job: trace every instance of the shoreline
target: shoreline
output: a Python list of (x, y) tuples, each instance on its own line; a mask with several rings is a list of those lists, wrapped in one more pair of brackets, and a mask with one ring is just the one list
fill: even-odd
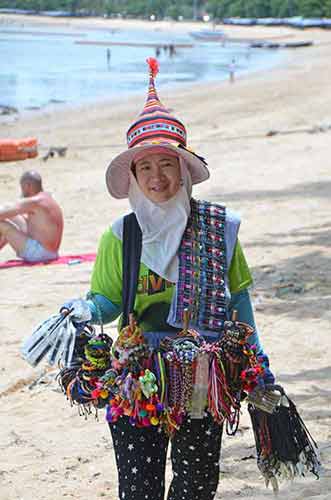
[[(194, 196), (226, 205), (241, 216), (240, 241), (254, 278), (254, 286), (251, 291), (263, 347), (269, 356), (272, 370), (293, 401), (319, 447), (325, 472), (318, 482), (313, 477), (280, 486), (280, 495), (287, 500), (329, 500), (331, 485), (331, 396), (330, 392), (331, 372), (328, 347), (331, 316), (331, 200), (330, 143), (331, 131), (309, 133), (305, 130), (314, 125), (331, 123), (331, 100), (329, 79), (331, 64), (328, 45), (317, 45), (289, 53), (289, 62), (269, 71), (240, 78), (232, 85), (221, 82), (210, 85), (196, 85), (174, 91), (168, 88), (159, 93), (160, 98), (187, 127), (189, 146), (207, 159), (211, 174), (210, 180), (194, 187)], [(101, 411), (98, 422), (92, 417), (85, 421), (58, 390), (54, 370), (31, 388), (31, 380), (37, 380), (42, 371), (33, 369), (21, 359), (19, 352), (23, 339), (29, 336), (39, 322), (56, 313), (64, 302), (74, 297), (84, 297), (89, 288), (92, 263), (84, 263), (74, 266), (59, 265), (1, 270), (0, 314), (3, 328), (0, 342), (3, 352), (0, 379), (3, 411), (0, 420), (3, 464), (1, 468), (2, 493), (5, 500), (55, 500), (105, 497), (110, 500), (118, 500), (115, 462), (108, 430)], [(39, 158), (9, 164), (0, 162), (0, 197), (5, 202), (17, 199), (20, 174), (33, 168), (42, 174), (45, 190), (52, 192), (64, 211), (65, 225), (61, 255), (96, 251), (101, 233), (118, 217), (128, 210), (128, 200), (114, 200), (107, 193), (104, 178), (108, 162), (125, 147), (125, 132), (144, 106), (147, 91), (118, 103), (92, 105), (73, 111), (54, 110), (41, 116), (21, 119), (10, 124), (0, 123), (0, 135), (8, 134), (12, 137), (37, 136), (42, 144), (58, 146), (71, 144), (65, 157), (54, 156), (46, 162)], [(254, 458), (254, 438), (244, 403), (239, 430), (234, 438), (224, 437), (219, 486), (215, 500), (232, 500), (238, 496), (251, 500), (266, 500), (274, 498), (272, 491), (265, 488)], [(297, 35), (327, 43), (331, 43), (331, 33), (311, 31)], [(295, 130), (303, 132), (266, 137), (267, 130)], [(13, 258), (13, 252), (7, 247), (1, 253), (1, 260)], [(115, 337), (116, 327), (106, 324), (106, 332)], [(172, 473), (167, 466), (167, 486)]]
[[(43, 106), (37, 106), (32, 109), (26, 108), (16, 108), (19, 112), (6, 115), (0, 115), (0, 125), (5, 124), (17, 123), (22, 120), (32, 120), (41, 117), (46, 117), (54, 113), (70, 113), (86, 111), (91, 107), (100, 107), (118, 105), (118, 97), (114, 94), (107, 98), (103, 97), (93, 98), (80, 103), (60, 102), (50, 102)], [(239, 70), (236, 74), (236, 81), (238, 81), (264, 76), (269, 79), (269, 73), (278, 70), (287, 65), (292, 58), (292, 54), (290, 50), (282, 50), (277, 60), (273, 61), (271, 65), (259, 63), (255, 64), (253, 68), (246, 68)], [(202, 80), (190, 82), (176, 82), (162, 86), (160, 92), (166, 94), (172, 91), (183, 93), (192, 91), (198, 91), (201, 89), (210, 87), (213, 90), (219, 86), (228, 85), (228, 75), (224, 74), (224, 78), (219, 78), (215, 76)], [(119, 94), (122, 100), (135, 102), (136, 98), (141, 96), (141, 90), (135, 90), (126, 92), (122, 90)], [(1, 102), (2, 106), (6, 107), (6, 103)], [(162, 70), (162, 61), (161, 63), (161, 72)]]
[(0, 31), (3, 24), (24, 25), (29, 25), (37, 27), (49, 26), (52, 27), (63, 27), (75, 29), (83, 29), (99, 31), (119, 31), (122, 29), (129, 30), (162, 31), (178, 33), (186, 33), (190, 31), (221, 29), (225, 36), (234, 41), (239, 40), (265, 40), (271, 40), (301, 39), (305, 40), (315, 34), (322, 39), (330, 40), (328, 35), (329, 31), (316, 28), (312, 28), (301, 30), (284, 26), (264, 26), (260, 25), (245, 26), (231, 25), (219, 23), (214, 25), (212, 21), (208, 22), (198, 21), (182, 21), (168, 20), (152, 21), (136, 19), (119, 19), (94, 17), (78, 18), (57, 18), (33, 15), (15, 14), (6, 14), (0, 13)]
[[(118, 29), (135, 29), (140, 28), (146, 30), (158, 31), (159, 30), (179, 32), (186, 32), (189, 30), (216, 28), (222, 27), (225, 34), (231, 33), (240, 35), (249, 33), (254, 33), (254, 39), (263, 38), (267, 38), (274, 32), (278, 34), (275, 37), (279, 38), (298, 34), (298, 30), (289, 27), (271, 26), (245, 26), (225, 25), (221, 23), (213, 24), (213, 22), (193, 21), (183, 20), (185, 21), (165, 20), (153, 21), (137, 19), (121, 19), (94, 17), (79, 17), (59, 18), (34, 15), (16, 14), (6, 14), (0, 13), (0, 27), (3, 23), (24, 24), (25, 23), (40, 26), (62, 26), (76, 28), (82, 28), (99, 30)], [(314, 31), (314, 29), (304, 31)]]
[[(8, 115), (0, 115), (0, 128), (3, 123), (16, 123), (22, 120), (32, 120), (48, 116), (55, 113), (65, 114), (68, 113), (75, 113), (87, 111), (90, 107), (103, 109), (106, 106), (119, 106), (118, 100), (118, 96), (114, 95), (107, 97), (91, 98), (91, 100), (75, 104), (68, 102), (53, 102), (33, 109), (25, 108), (21, 109), (17, 108), (19, 112)], [(184, 94), (191, 91), (198, 92), (206, 88), (214, 89), (224, 85), (229, 85), (228, 76), (225, 76), (223, 80), (215, 77), (209, 79), (185, 83), (178, 82), (162, 86), (158, 94), (165, 93), (169, 94), (172, 91)], [(275, 71), (287, 66), (286, 65), (291, 59), (290, 51), (283, 51), (281, 59), (269, 66), (261, 67), (256, 66), (254, 69), (245, 69), (236, 73), (236, 82), (253, 79), (257, 77), (264, 77), (268, 78), (267, 73)], [(137, 98), (141, 99), (142, 91), (136, 91), (120, 93), (121, 98), (127, 102), (136, 102)]]
[[(40, 27), (51, 26), (81, 29), (85, 27), (90, 30), (96, 29), (106, 30), (110, 28), (108, 21), (117, 23), (117, 27), (111, 29), (132, 29), (157, 30), (162, 26), (161, 31), (178, 32), (186, 33), (193, 26), (205, 27), (207, 23), (177, 22), (161, 21), (155, 22), (131, 20), (106, 20), (98, 18), (73, 18), (65, 22), (57, 18), (48, 18), (33, 16), (18, 15), (27, 25)], [(117, 95), (95, 97), (91, 96), (82, 102), (73, 103), (65, 100), (63, 95), (58, 103), (50, 101), (46, 104), (31, 106), (13, 106), (19, 112), (6, 115), (0, 115), (0, 122), (7, 123), (23, 119), (55, 112), (73, 112), (94, 105), (111, 105), (118, 100), (118, 95), (123, 99), (130, 99), (141, 94), (141, 90), (120, 90)], [(288, 51), (284, 50), (276, 54), (272, 52), (273, 62), (267, 61), (267, 52), (263, 48), (264, 52), (262, 58), (258, 53), (251, 67), (238, 68), (236, 72), (236, 80), (253, 76), (260, 73), (267, 72), (287, 63), (291, 56)], [(176, 82), (161, 87), (162, 93), (166, 88), (181, 92), (188, 88), (204, 87), (208, 85), (213, 86), (226, 83), (228, 79), (228, 75), (224, 68), (224, 72), (190, 82)], [(2, 22), (10, 21), (16, 25), (20, 24), (15, 15), (0, 15), (0, 28)], [(281, 30), (283, 34), (275, 33), (269, 39), (288, 38), (292, 39), (294, 35), (287, 30)], [(241, 30), (226, 27), (227, 36), (231, 35), (233, 31), (241, 36)], [(3, 107), (12, 105), (5, 102), (0, 102)], [(255, 30), (254, 40), (260, 38)], [(83, 38), (87, 34), (79, 33)], [(163, 61), (161, 59), (161, 72)], [(244, 47), (244, 43), (239, 44)], [(259, 54), (262, 49), (258, 49)]]

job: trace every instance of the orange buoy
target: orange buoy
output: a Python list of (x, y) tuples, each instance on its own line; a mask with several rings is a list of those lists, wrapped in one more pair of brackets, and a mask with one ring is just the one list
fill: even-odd
[(14, 161), (23, 160), (36, 157), (38, 154), (38, 144), (36, 138), (24, 138), (19, 140), (12, 139), (8, 139), (0, 140), (0, 161)]

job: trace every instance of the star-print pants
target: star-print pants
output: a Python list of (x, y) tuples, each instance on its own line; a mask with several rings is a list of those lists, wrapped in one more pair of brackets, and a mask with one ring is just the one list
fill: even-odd
[[(203, 419), (186, 419), (171, 441), (171, 457), (173, 477), (166, 500), (212, 500), (216, 493), (219, 477), (219, 467), (222, 433), (222, 428), (214, 422), (211, 416), (207, 416)], [(138, 428), (131, 425), (127, 417), (122, 417), (115, 423), (110, 425), (119, 476), (119, 500), (164, 500), (165, 488), (165, 475), (166, 459), (169, 437), (157, 427)]]

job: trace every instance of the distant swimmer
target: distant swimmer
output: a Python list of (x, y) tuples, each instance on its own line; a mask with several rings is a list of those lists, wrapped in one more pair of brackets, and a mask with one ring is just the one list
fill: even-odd
[(175, 46), (172, 44), (170, 44), (169, 47), (169, 56), (172, 57), (176, 54)]
[(111, 57), (111, 51), (108, 47), (107, 50), (107, 63), (108, 69), (110, 69)]
[(63, 216), (61, 208), (51, 195), (43, 190), (41, 177), (39, 173), (35, 171), (28, 171), (23, 173), (20, 179), (20, 183), (22, 198), (14, 203), (7, 204), (0, 207), (0, 251), (7, 243), (11, 246), (19, 257), (29, 262), (41, 262), (51, 260), (58, 257), (58, 251), (61, 243), (63, 230)]
[(229, 79), (230, 83), (234, 83), (235, 79), (235, 75), (236, 63), (234, 57), (229, 65)]

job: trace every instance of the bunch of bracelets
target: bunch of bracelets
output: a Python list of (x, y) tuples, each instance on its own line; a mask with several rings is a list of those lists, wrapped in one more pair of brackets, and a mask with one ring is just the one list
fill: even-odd
[(92, 408), (96, 409), (106, 407), (106, 417), (109, 422), (115, 422), (122, 417), (128, 417), (131, 424), (140, 427), (161, 426), (170, 436), (178, 429), (186, 415), (190, 415), (196, 384), (197, 359), (203, 354), (208, 357), (205, 368), (206, 387), (203, 393), (199, 384), (199, 396), (204, 402), (204, 410), (210, 412), (216, 422), (220, 424), (227, 423), (227, 432), (233, 435), (238, 426), (240, 403), (243, 389), (252, 391), (263, 372), (263, 367), (259, 365), (256, 355), (247, 340), (253, 330), (247, 325), (234, 321), (226, 322), (223, 338), (214, 344), (207, 343), (195, 332), (186, 329), (175, 337), (168, 337), (162, 341), (158, 349), (152, 350), (144, 341), (143, 333), (135, 321), (131, 320), (130, 325), (123, 329), (113, 345), (111, 338), (104, 334), (87, 339), (80, 366), (61, 369), (59, 376), (61, 386), (72, 404), (79, 404), (82, 414), (90, 413)]
[[(85, 335), (85, 343), (82, 350), (82, 336), (80, 335), (76, 341), (78, 353), (81, 355), (77, 357), (77, 352), (75, 352), (76, 361), (74, 367), (64, 367), (57, 376), (61, 387), (72, 404), (78, 404), (81, 414), (86, 415), (91, 412), (91, 408), (103, 408), (107, 403), (105, 391), (100, 393), (97, 398), (94, 392), (100, 379), (111, 366), (111, 360), (110, 351), (112, 343), (112, 339), (106, 335), (102, 334), (89, 339)], [(81, 360), (80, 367), (76, 368), (77, 359)]]
[[(229, 382), (230, 388), (232, 392), (236, 392), (242, 389), (242, 385), (243, 381), (242, 372), (257, 367), (257, 362), (254, 350), (248, 343), (248, 338), (254, 331), (248, 324), (237, 322), (234, 317), (232, 321), (226, 321), (224, 327), (224, 334), (217, 344), (219, 349), (222, 354), (222, 362), (224, 369), (226, 378)], [(246, 363), (248, 359), (250, 363)]]

